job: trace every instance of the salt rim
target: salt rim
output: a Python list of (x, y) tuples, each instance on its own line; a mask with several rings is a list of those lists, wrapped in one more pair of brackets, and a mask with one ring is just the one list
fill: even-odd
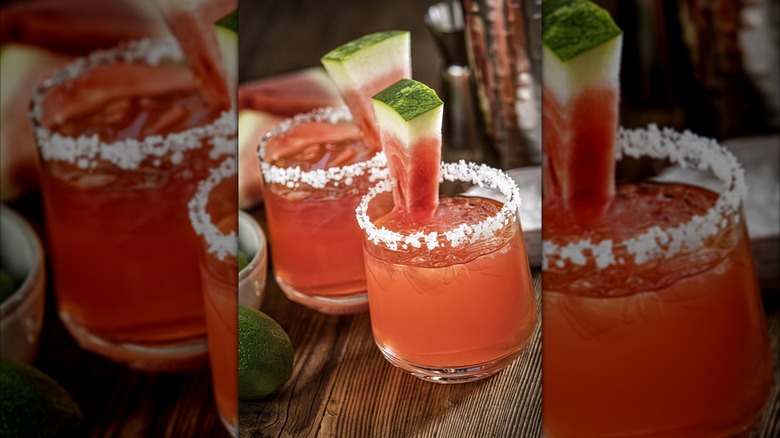
[(237, 234), (233, 231), (226, 235), (219, 230), (212, 222), (210, 215), (206, 210), (211, 190), (215, 187), (224, 179), (237, 174), (237, 158), (228, 156), (220, 165), (209, 170), (209, 176), (200, 182), (195, 195), (188, 203), (190, 222), (197, 236), (203, 236), (209, 246), (208, 253), (216, 254), (218, 260), (224, 260), (227, 255), (237, 256), (238, 247)]
[(34, 91), (29, 111), (41, 156), (44, 161), (61, 161), (75, 164), (82, 169), (95, 169), (101, 160), (109, 162), (124, 170), (136, 169), (145, 159), (154, 158), (151, 164), (156, 167), (162, 166), (162, 157), (170, 154), (168, 160), (175, 165), (182, 164), (185, 151), (198, 149), (203, 146), (202, 139), (208, 139), (212, 146), (210, 157), (214, 159), (226, 154), (235, 154), (235, 137), (237, 130), (235, 110), (231, 109), (223, 112), (209, 125), (195, 127), (165, 136), (153, 135), (140, 139), (129, 139), (108, 143), (101, 142), (97, 134), (75, 138), (61, 135), (41, 126), (43, 97), (46, 92), (66, 81), (77, 77), (90, 68), (120, 62), (141, 61), (153, 66), (165, 61), (178, 61), (182, 59), (181, 50), (173, 37), (158, 39), (143, 39), (126, 43), (112, 49), (96, 51), (67, 65), (39, 84)]
[(353, 121), (352, 115), (346, 106), (338, 107), (324, 107), (308, 113), (300, 114), (283, 121), (262, 135), (259, 140), (257, 155), (265, 182), (285, 185), (287, 188), (295, 189), (304, 184), (320, 190), (332, 181), (336, 187), (342, 184), (346, 186), (351, 185), (356, 177), (369, 173), (369, 181), (373, 182), (387, 178), (388, 174), (386, 156), (382, 151), (365, 161), (345, 166), (302, 171), (300, 166), (282, 168), (267, 163), (264, 159), (266, 152), (266, 144), (274, 137), (287, 132), (294, 127), (304, 123), (319, 122), (334, 124)]
[[(519, 189), (514, 180), (502, 171), (485, 165), (460, 160), (456, 163), (441, 163), (440, 180), (470, 182), (484, 188), (499, 190), (507, 200), (497, 214), (475, 224), (462, 224), (442, 234), (453, 248), (468, 242), (472, 243), (489, 238), (508, 224), (513, 218), (517, 219), (517, 214), (520, 204)], [(421, 248), (424, 243), (429, 251), (441, 246), (438, 232), (405, 234), (389, 230), (385, 227), (377, 228), (370, 219), (367, 212), (369, 203), (378, 195), (392, 190), (396, 180), (384, 179), (370, 189), (362, 199), (356, 210), (358, 224), (365, 232), (368, 240), (377, 245), (381, 244), (393, 251), (405, 250), (410, 247)]]
[(655, 258), (669, 258), (685, 248), (693, 251), (703, 245), (704, 241), (732, 223), (740, 221), (739, 205), (748, 193), (743, 169), (733, 154), (714, 140), (697, 136), (689, 131), (679, 132), (651, 124), (645, 129), (630, 130), (621, 128), (618, 133), (616, 159), (620, 160), (623, 156), (665, 159), (684, 168), (690, 168), (702, 171), (709, 171), (722, 182), (726, 191), (720, 194), (715, 204), (705, 214), (695, 216), (687, 222), (675, 227), (664, 230), (656, 226), (632, 238), (617, 242), (607, 239), (597, 242), (586, 239), (561, 246), (547, 240), (543, 241), (543, 257), (542, 268), (547, 269), (554, 260), (556, 267), (563, 267), (567, 259), (572, 263), (579, 266), (585, 265), (589, 257), (594, 258), (596, 265), (601, 269), (617, 264), (625, 264), (627, 260), (615, 258), (615, 250), (623, 250), (633, 256), (635, 264), (642, 264)]

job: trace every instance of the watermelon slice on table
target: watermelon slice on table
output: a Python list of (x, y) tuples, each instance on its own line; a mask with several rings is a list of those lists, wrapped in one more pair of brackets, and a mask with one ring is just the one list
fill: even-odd
[(374, 96), (373, 103), (383, 149), (387, 157), (390, 176), (396, 180), (393, 192), (395, 206), (408, 212), (416, 221), (421, 222), (431, 217), (438, 206), (439, 174), (441, 157), (443, 104), (434, 91), (420, 82), (408, 79), (403, 79)]
[(96, 1), (92, 0), (37, 0), (3, 5), (0, 17), (0, 44), (16, 43), (41, 47), (51, 51), (76, 56), (84, 55), (96, 49), (108, 49), (124, 41), (138, 39), (144, 37), (160, 37), (169, 34), (164, 21), (152, 3), (147, 1), (127, 0)]
[(0, 201), (4, 202), (18, 198), (38, 186), (38, 161), (32, 126), (28, 113), (29, 103), (32, 97), (34, 87), (53, 72), (68, 63), (72, 58), (54, 53), (38, 47), (16, 44), (7, 44), (0, 48), (0, 127), (0, 162), (2, 171), (0, 173)]
[(618, 125), (619, 74), (622, 33), (606, 11), (586, 0), (552, 0), (543, 4), (543, 146), (544, 150), (543, 177), (545, 204), (563, 210), (575, 221), (586, 224), (599, 218), (606, 211), (615, 192), (615, 147)]
[(318, 108), (343, 104), (337, 89), (325, 71), (322, 67), (312, 67), (302, 70), (276, 76), (245, 82), (239, 86), (238, 97), (238, 104), (239, 110), (248, 109), (286, 117), (291, 117), (300, 113), (305, 113)]
[(391, 30), (365, 35), (335, 48), (320, 59), (347, 104), (368, 145), (376, 150), (380, 150), (379, 132), (373, 110), (372, 96), (400, 80), (411, 78), (411, 61), (410, 34), (406, 31)]

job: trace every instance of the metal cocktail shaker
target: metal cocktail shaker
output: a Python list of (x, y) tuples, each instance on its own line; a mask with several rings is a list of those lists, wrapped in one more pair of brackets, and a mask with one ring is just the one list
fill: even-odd
[(499, 158), (497, 165), (506, 169), (538, 164), (541, 160), (541, 0), (462, 0), (464, 15), (466, 48), (470, 67), (476, 87), (478, 105), (483, 119), (485, 130)]
[(445, 104), (444, 108), (442, 158), (446, 162), (454, 162), (461, 159), (474, 162), (482, 162), (498, 165), (497, 155), (492, 149), (484, 130), (480, 124), (480, 114), (475, 101), (474, 88), (465, 45), (463, 8), (459, 0), (445, 0), (431, 6), (426, 12), (424, 20), (435, 41), (444, 61), (441, 67), (441, 96)]

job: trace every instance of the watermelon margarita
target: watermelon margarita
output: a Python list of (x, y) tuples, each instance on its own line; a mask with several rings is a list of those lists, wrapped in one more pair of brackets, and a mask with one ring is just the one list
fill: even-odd
[[(769, 393), (771, 368), (766, 329), (747, 235), (739, 211), (745, 185), (741, 169), (732, 155), (713, 141), (654, 127), (617, 134), (618, 76), (622, 35), (607, 13), (586, 0), (553, 0), (543, 5), (545, 159), (543, 214), (544, 218), (543, 315), (545, 321), (543, 359), (543, 420), (545, 436), (732, 436), (745, 432), (756, 419)], [(683, 167), (711, 173), (722, 183), (722, 194), (685, 185), (640, 183), (615, 186), (615, 156), (668, 160)]]
[(234, 152), (235, 122), (233, 114), (211, 109), (205, 104), (194, 75), (180, 65), (180, 51), (173, 40), (137, 42), (118, 49), (93, 54), (59, 71), (36, 90), (31, 113), (42, 164), (41, 182), (59, 312), (66, 327), (85, 348), (144, 370), (175, 370), (206, 363), (205, 324), (197, 261), (197, 241), (189, 226), (186, 203), (194, 195), (198, 180), (205, 177), (215, 155)]
[(439, 199), (435, 212), (423, 221), (403, 209), (395, 209), (383, 215), (387, 208), (375, 204), (395, 186), (390, 180), (381, 181), (363, 200), (357, 212), (358, 221), (366, 234), (364, 249), (372, 329), (376, 343), (389, 362), (421, 378), (441, 383), (457, 383), (485, 378), (506, 367), (520, 354), (530, 338), (536, 324), (536, 303), (517, 210), (519, 202), (517, 185), (505, 174), (492, 168), (462, 162), (441, 164), (442, 178), (451, 181), (464, 181), (500, 191), (507, 200), (504, 204), (481, 197), (448, 197)]
[(221, 419), (233, 436), (237, 436), (238, 420), (238, 363), (237, 290), (238, 218), (235, 202), (237, 195), (237, 160), (231, 156), (211, 170), (209, 177), (201, 182), (195, 195), (189, 204), (189, 213), (192, 227), (197, 235), (202, 236), (200, 256), (200, 277), (202, 282), (213, 386), (217, 406)]
[(767, 333), (747, 232), (738, 209), (746, 185), (737, 161), (725, 149), (706, 139), (654, 128), (622, 132), (620, 147), (624, 154), (667, 158), (693, 168), (712, 170), (726, 188), (720, 194), (684, 184), (637, 183), (617, 186), (616, 196), (601, 220), (585, 227), (553, 208), (545, 211), (545, 264), (543, 274), (544, 361), (544, 428), (546, 436), (732, 436), (747, 432), (759, 417), (772, 383), (772, 366)]
[(266, 133), (260, 140), (258, 155), (263, 176), (263, 194), (274, 275), (281, 288), (290, 299), (323, 312), (337, 314), (358, 312), (367, 309), (366, 286), (361, 244), (362, 234), (354, 218), (354, 212), (361, 198), (375, 181), (384, 176), (385, 157), (363, 141), (360, 131), (352, 122), (352, 117), (346, 108), (326, 108), (287, 120)]

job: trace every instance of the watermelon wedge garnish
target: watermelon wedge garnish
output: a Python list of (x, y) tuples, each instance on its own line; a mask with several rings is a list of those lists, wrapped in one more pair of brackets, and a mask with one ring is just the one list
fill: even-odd
[(438, 205), (439, 173), (441, 159), (443, 103), (432, 89), (421, 83), (410, 79), (402, 79), (379, 93), (372, 98), (383, 149), (387, 157), (390, 176), (396, 180), (393, 192), (395, 207), (408, 211), (417, 221), (424, 221), (432, 216)]
[(615, 146), (618, 124), (619, 74), (622, 33), (607, 12), (587, 0), (553, 0), (544, 2), (542, 28), (543, 58), (543, 146), (544, 150), (543, 177), (545, 203), (564, 210), (575, 222), (586, 223), (595, 220), (606, 211), (615, 192)]
[(191, 69), (199, 79), (203, 94), (206, 100), (212, 108), (223, 110), (230, 110), (233, 93), (228, 79), (228, 74), (223, 62), (215, 27), (215, 23), (237, 8), (237, 0), (156, 0), (167, 23), (179, 43)]
[(372, 96), (400, 80), (411, 78), (411, 57), (409, 32), (392, 30), (365, 35), (340, 46), (321, 57), (321, 61), (349, 108), (368, 145), (377, 151), (381, 149), (376, 121), (373, 111)]

